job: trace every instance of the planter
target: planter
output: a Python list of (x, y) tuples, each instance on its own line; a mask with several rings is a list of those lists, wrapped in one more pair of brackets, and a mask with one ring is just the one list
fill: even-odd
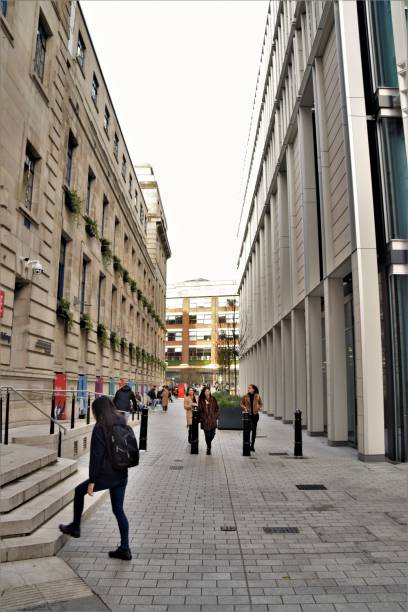
[(218, 421), (218, 429), (242, 430), (242, 412), (240, 406), (236, 406), (234, 407), (230, 407), (220, 408), (220, 413)]

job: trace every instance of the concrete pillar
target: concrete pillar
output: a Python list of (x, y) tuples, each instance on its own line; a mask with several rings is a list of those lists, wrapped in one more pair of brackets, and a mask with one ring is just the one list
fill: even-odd
[(306, 345), (305, 322), (305, 314), (303, 310), (299, 309), (294, 309), (291, 313), (292, 335), (292, 375), (293, 403), (293, 407), (302, 411), (302, 421), (304, 427), (307, 422), (307, 402), (306, 379)]
[(273, 415), (273, 353), (273, 349), (272, 330), (266, 335), (266, 384), (267, 392), (265, 404), (265, 410), (269, 416)]
[(327, 369), (327, 399), (328, 441), (329, 445), (341, 445), (348, 444), (347, 386), (346, 373), (345, 332), (344, 304), (343, 283), (342, 278), (325, 278), (324, 283), (325, 316), (326, 355)]
[(292, 363), (291, 328), (291, 321), (289, 317), (281, 320), (281, 343), (282, 365), (283, 405), (283, 423), (293, 423), (293, 399), (292, 376)]
[(267, 330), (271, 329), (273, 322), (272, 291), (272, 252), (271, 229), (271, 218), (270, 213), (266, 213), (265, 218), (265, 274), (266, 296), (266, 326)]
[(323, 387), (322, 364), (322, 338), (321, 315), (321, 297), (310, 296), (305, 298), (305, 317), (306, 339), (306, 371), (307, 393), (307, 430), (310, 435), (324, 435), (324, 406)]
[(259, 331), (260, 335), (264, 335), (265, 323), (265, 272), (264, 233), (264, 229), (260, 227), (259, 234), (259, 267), (258, 265), (259, 273), (259, 298), (260, 302), (259, 309)]
[(275, 419), (282, 419), (283, 415), (283, 404), (282, 365), (281, 333), (280, 324), (273, 328), (273, 353), (274, 357), (273, 362), (273, 382), (274, 404), (274, 415)]

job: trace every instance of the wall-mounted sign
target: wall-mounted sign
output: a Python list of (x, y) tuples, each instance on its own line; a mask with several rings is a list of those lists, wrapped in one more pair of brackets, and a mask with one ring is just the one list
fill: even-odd
[(3, 318), (4, 312), (5, 293), (4, 290), (0, 290), (0, 318)]
[(1, 332), (0, 335), (0, 339), (5, 342), (10, 343), (11, 343), (11, 335), (8, 334), (4, 332)]
[(38, 339), (36, 342), (35, 347), (44, 350), (46, 354), (50, 354), (51, 352), (51, 342), (42, 339)]

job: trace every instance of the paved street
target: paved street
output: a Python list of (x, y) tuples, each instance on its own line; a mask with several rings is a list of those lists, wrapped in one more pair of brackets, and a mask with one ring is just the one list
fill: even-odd
[[(149, 418), (148, 452), (143, 455), (140, 466), (131, 471), (126, 503), (130, 526), (133, 560), (129, 563), (108, 559), (107, 552), (118, 544), (117, 526), (108, 501), (103, 503), (91, 518), (83, 523), (81, 540), (69, 540), (60, 554), (113, 611), (209, 611), (361, 612), (400, 612), (407, 609), (408, 558), (407, 513), (407, 465), (365, 464), (357, 460), (355, 451), (349, 448), (328, 448), (323, 438), (304, 437), (304, 460), (293, 460), (293, 428), (266, 416), (260, 418), (255, 456), (242, 458), (241, 432), (227, 431), (217, 432), (211, 457), (205, 455), (204, 439), (201, 433), (199, 456), (192, 456), (187, 441), (184, 412), (181, 402), (174, 402), (167, 413), (154, 413)], [(323, 484), (326, 490), (298, 490), (300, 484)], [(298, 533), (266, 533), (276, 527), (298, 528)], [(224, 526), (236, 529), (223, 532)]]

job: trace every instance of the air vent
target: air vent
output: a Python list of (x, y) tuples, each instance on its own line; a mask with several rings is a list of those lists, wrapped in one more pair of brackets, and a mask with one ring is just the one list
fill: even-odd
[(87, 447), (87, 439), (85, 436), (83, 439), (83, 449), (85, 450)]
[(237, 530), (236, 526), (229, 526), (225, 525), (220, 527), (220, 530), (226, 532), (232, 532)]
[(173, 470), (182, 470), (183, 468), (183, 466), (175, 465), (174, 466), (170, 466), (170, 468), (168, 469)]
[(78, 454), (78, 442), (76, 439), (74, 442), (73, 448), (73, 452), (74, 456), (77, 456)]
[(264, 533), (268, 534), (289, 533), (299, 533), (299, 528), (297, 527), (263, 527), (263, 529)]
[(321, 484), (301, 484), (295, 486), (300, 490), (327, 490), (325, 486)]
[(286, 456), (289, 454), (286, 452), (270, 452), (269, 455), (272, 456)]

